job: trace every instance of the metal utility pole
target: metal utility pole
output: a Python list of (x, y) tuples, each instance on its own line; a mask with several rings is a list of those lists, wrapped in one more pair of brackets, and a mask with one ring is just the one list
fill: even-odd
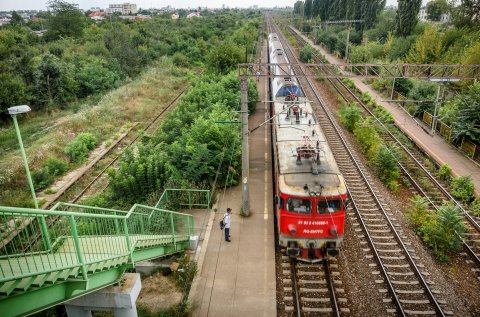
[(240, 83), (241, 93), (241, 99), (242, 127), (241, 131), (242, 135), (242, 197), (243, 202), (242, 203), (243, 212), (245, 216), (250, 216), (249, 199), (249, 146), (248, 117), (248, 78), (242, 78)]

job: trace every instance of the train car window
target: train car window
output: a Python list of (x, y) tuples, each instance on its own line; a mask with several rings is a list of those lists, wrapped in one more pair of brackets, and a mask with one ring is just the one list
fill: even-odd
[(291, 198), (287, 198), (287, 211), (292, 212), (298, 213), (309, 214), (311, 211), (311, 201), (306, 199)]
[(332, 199), (330, 200), (322, 200), (318, 201), (317, 206), (317, 211), (319, 214), (323, 214), (337, 212), (341, 210), (341, 200), (339, 199)]
[(284, 199), (283, 197), (280, 197), (280, 210), (283, 210), (285, 206), (284, 205), (285, 200)]

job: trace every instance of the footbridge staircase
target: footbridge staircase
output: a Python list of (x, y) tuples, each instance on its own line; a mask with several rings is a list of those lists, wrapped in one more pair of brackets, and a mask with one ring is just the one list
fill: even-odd
[(0, 315), (4, 317), (29, 315), (65, 301), (78, 297), (118, 282), (126, 270), (134, 268), (136, 262), (162, 257), (171, 254), (183, 252), (189, 247), (191, 238), (194, 234), (194, 220), (191, 215), (166, 209), (175, 206), (180, 209), (191, 208), (209, 208), (210, 196), (208, 191), (167, 189), (155, 207), (136, 204), (126, 211), (65, 203), (59, 203), (49, 210), (7, 207), (0, 207), (0, 231), (2, 235), (0, 242)]

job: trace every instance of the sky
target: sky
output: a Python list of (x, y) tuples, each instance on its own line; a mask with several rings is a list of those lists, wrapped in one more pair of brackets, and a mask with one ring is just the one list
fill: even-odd
[[(94, 7), (107, 8), (108, 4), (128, 2), (137, 4), (137, 8), (148, 8), (152, 7), (157, 8), (163, 7), (169, 5), (176, 8), (194, 8), (200, 6), (214, 8), (220, 7), (224, 4), (229, 7), (249, 7), (254, 5), (258, 5), (262, 7), (272, 7), (277, 6), (282, 7), (289, 6), (293, 6), (295, 0), (212, 0), (132, 0), (66, 0), (69, 2), (78, 3), (81, 9), (87, 9)], [(0, 0), (0, 11), (4, 11), (28, 9), (45, 10), (47, 1), (45, 0)], [(397, 0), (387, 0), (387, 5), (396, 5)]]

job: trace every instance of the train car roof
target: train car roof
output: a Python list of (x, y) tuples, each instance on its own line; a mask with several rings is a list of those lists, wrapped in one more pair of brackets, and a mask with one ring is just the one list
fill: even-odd
[[(275, 120), (276, 136), (276, 144), (277, 148), (279, 169), (281, 176), (279, 180), (282, 192), (293, 195), (302, 196), (307, 195), (304, 186), (307, 185), (310, 193), (318, 193), (324, 195), (336, 195), (345, 193), (346, 191), (343, 178), (337, 165), (323, 133), (311, 111), (311, 106), (307, 102), (299, 103), (301, 109), (303, 110), (300, 116), (300, 123), (296, 123), (296, 119), (292, 112), (287, 120), (287, 110), (283, 110), (283, 105), (287, 109), (292, 103), (275, 102), (275, 110), (278, 115)], [(301, 158), (301, 165), (297, 164), (297, 148), (307, 144), (317, 147), (317, 140), (319, 146), (320, 164), (315, 163), (313, 158)]]

